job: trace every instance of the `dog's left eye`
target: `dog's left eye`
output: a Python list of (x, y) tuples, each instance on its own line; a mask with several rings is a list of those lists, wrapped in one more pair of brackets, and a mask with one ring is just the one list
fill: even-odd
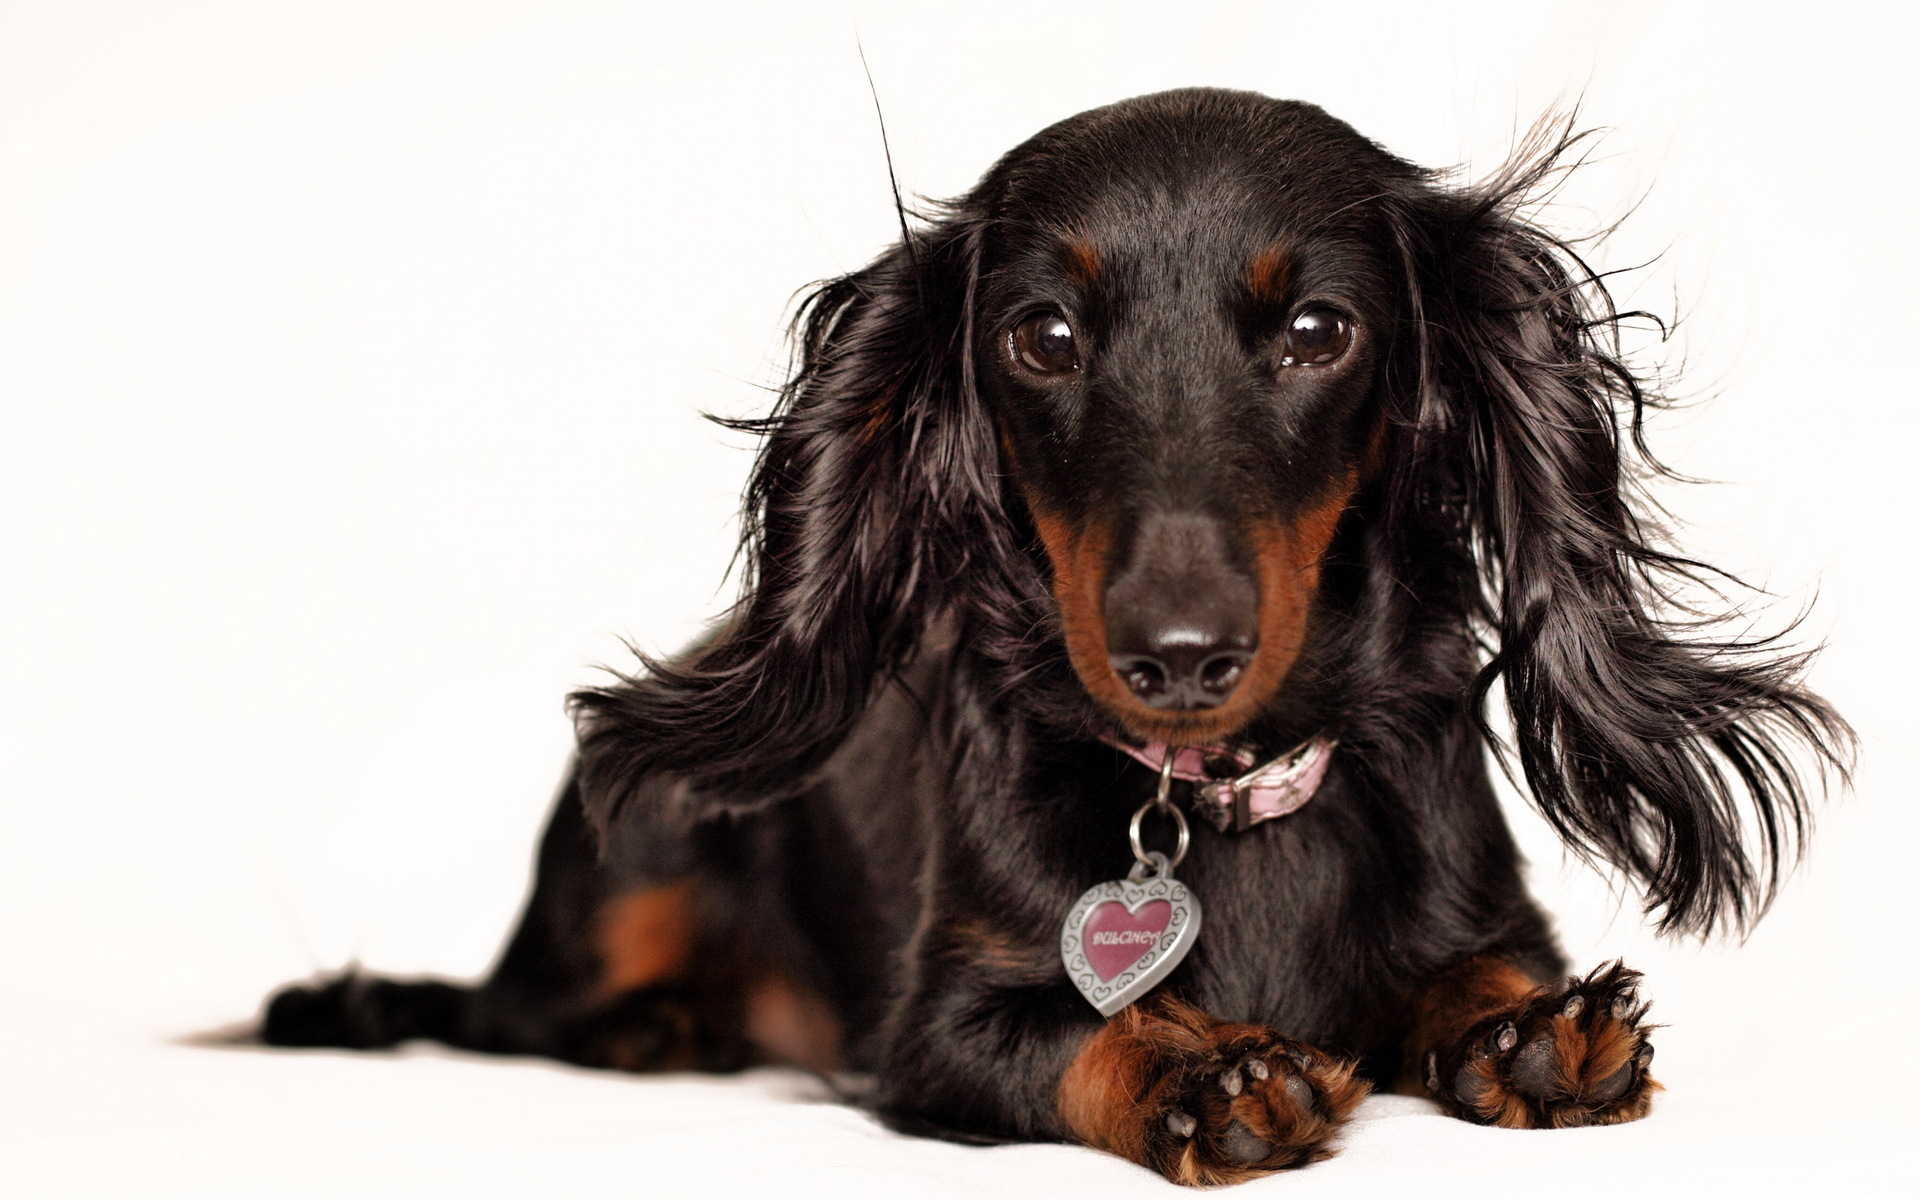
[(1329, 308), (1313, 308), (1302, 312), (1294, 318), (1287, 331), (1283, 359), (1285, 365), (1325, 365), (1335, 361), (1345, 353), (1351, 342), (1352, 335), (1351, 324), (1345, 316)]
[(1012, 330), (1011, 343), (1014, 358), (1023, 367), (1036, 374), (1053, 375), (1068, 373), (1078, 369), (1080, 365), (1072, 327), (1059, 314), (1051, 312), (1040, 312), (1025, 318)]

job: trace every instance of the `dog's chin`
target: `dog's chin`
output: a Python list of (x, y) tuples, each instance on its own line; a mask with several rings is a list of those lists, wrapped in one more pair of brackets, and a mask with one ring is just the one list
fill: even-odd
[(1221, 704), (1210, 708), (1188, 709), (1155, 709), (1127, 698), (1115, 698), (1113, 686), (1088, 689), (1107, 712), (1119, 722), (1127, 734), (1140, 741), (1197, 746), (1221, 743), (1230, 739), (1254, 720), (1270, 698), (1242, 685)]

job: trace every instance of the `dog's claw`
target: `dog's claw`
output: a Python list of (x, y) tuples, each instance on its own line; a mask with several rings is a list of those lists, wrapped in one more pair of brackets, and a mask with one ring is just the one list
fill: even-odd
[(1264, 1082), (1270, 1078), (1270, 1069), (1264, 1061), (1258, 1058), (1249, 1057), (1245, 1064), (1246, 1073), (1256, 1080)]
[(1561, 1016), (1570, 1019), (1577, 1019), (1584, 1010), (1586, 1001), (1584, 996), (1577, 992), (1569, 996), (1562, 1009)]
[(1517, 1029), (1513, 1022), (1509, 1021), (1498, 1027), (1493, 1036), (1493, 1045), (1498, 1052), (1505, 1053), (1513, 1049), (1518, 1041), (1518, 1034)]
[(1239, 1096), (1243, 1089), (1243, 1079), (1238, 1069), (1231, 1068), (1220, 1075), (1220, 1083), (1223, 1089), (1231, 1096)]
[(1182, 1111), (1176, 1110), (1168, 1112), (1166, 1119), (1166, 1128), (1177, 1137), (1184, 1139), (1191, 1138), (1197, 1129), (1197, 1122), (1196, 1118)]
[(1425, 1064), (1425, 1082), (1429, 1092), (1438, 1093), (1441, 1087), (1438, 1069), (1439, 1056), (1437, 1051), (1429, 1051)]
[(1615, 1020), (1625, 1024), (1631, 1024), (1637, 1001), (1637, 995), (1631, 991), (1626, 991), (1614, 999), (1612, 1006), (1612, 1015)]

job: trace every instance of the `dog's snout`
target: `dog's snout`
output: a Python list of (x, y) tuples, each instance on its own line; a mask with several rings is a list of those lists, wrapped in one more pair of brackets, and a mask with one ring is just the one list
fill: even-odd
[(1258, 649), (1257, 588), (1251, 577), (1232, 563), (1221, 528), (1210, 518), (1174, 514), (1144, 521), (1125, 564), (1114, 574), (1104, 601), (1109, 664), (1134, 696), (1152, 709), (1206, 709), (1225, 703), (1239, 684)]

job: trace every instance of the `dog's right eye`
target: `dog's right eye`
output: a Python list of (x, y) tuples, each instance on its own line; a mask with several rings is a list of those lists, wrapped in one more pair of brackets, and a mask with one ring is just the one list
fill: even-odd
[(1352, 327), (1347, 318), (1332, 309), (1320, 307), (1306, 310), (1294, 318), (1285, 336), (1283, 365), (1321, 366), (1334, 362), (1346, 352), (1352, 340)]
[(1040, 312), (1027, 317), (1014, 328), (1010, 338), (1013, 357), (1025, 370), (1042, 375), (1059, 375), (1077, 370), (1080, 364), (1072, 328), (1059, 314), (1051, 312)]

